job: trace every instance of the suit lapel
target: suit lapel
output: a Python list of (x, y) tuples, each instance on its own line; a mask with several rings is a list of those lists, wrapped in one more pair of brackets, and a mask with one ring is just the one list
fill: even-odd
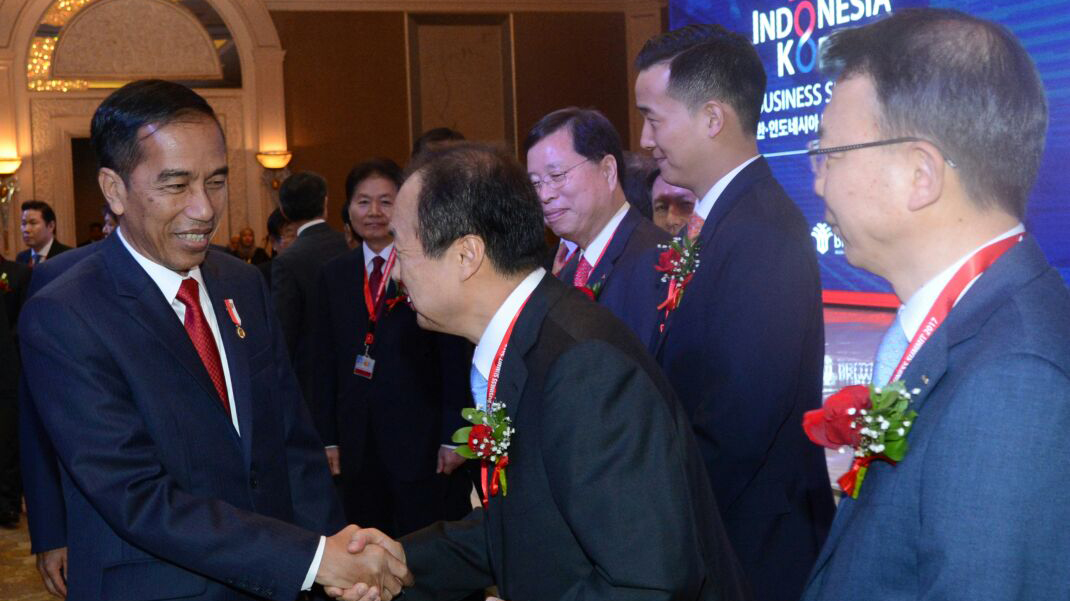
[(616, 262), (622, 255), (638, 223), (638, 219), (642, 218), (633, 208), (629, 208), (613, 235), (603, 255), (591, 273), (587, 283), (589, 287), (600, 281), (608, 281)]
[(227, 360), (235, 407), (238, 419), (242, 446), (247, 464), (251, 458), (251, 448), (253, 421), (251, 382), (249, 368), (249, 351), (246, 341), (238, 336), (237, 329), (228, 312), (225, 301), (229, 299), (234, 302), (237, 315), (241, 316), (242, 307), (246, 306), (240, 293), (225, 276), (214, 258), (214, 252), (209, 252), (201, 270), (212, 304)]

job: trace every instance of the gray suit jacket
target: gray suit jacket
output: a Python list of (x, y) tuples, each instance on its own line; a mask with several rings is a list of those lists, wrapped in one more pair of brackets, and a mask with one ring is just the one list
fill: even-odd
[(1070, 492), (1070, 308), (1070, 294), (1035, 242), (1029, 237), (1001, 257), (966, 294), (903, 374), (908, 389), (921, 389), (912, 401), (918, 413), (904, 460), (894, 467), (881, 461), (871, 464), (857, 500), (844, 499), (805, 592), (805, 600), (879, 599), (883, 601), (933, 599), (950, 600), (1070, 599), (1070, 505), (1065, 500)]

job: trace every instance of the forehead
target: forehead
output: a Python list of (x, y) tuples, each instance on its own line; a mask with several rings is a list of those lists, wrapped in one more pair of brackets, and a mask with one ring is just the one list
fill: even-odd
[(214, 163), (225, 162), (225, 144), (222, 133), (215, 121), (205, 116), (188, 116), (163, 125), (157, 124), (148, 124), (138, 129), (138, 141), (141, 158), (137, 166), (150, 162), (193, 162), (208, 161)]
[(24, 219), (30, 220), (35, 219), (39, 220), (43, 220), (43, 216), (42, 212), (38, 209), (25, 209), (22, 213)]
[(880, 108), (873, 82), (868, 75), (856, 75), (839, 80), (834, 87), (831, 99), (822, 117), (821, 127), (821, 137), (825, 140), (840, 140), (850, 138), (866, 139), (879, 133)]
[(354, 195), (361, 194), (381, 194), (385, 192), (396, 192), (396, 186), (393, 181), (379, 174), (375, 173), (370, 175), (359, 182), (354, 191)]
[(641, 71), (637, 77), (636, 86), (637, 100), (641, 108), (652, 108), (649, 104), (671, 100), (666, 93), (668, 88), (670, 73), (669, 63), (666, 61), (652, 66), (645, 70)]
[(574, 151), (572, 135), (568, 126), (564, 126), (553, 133), (545, 137), (532, 147), (528, 152), (527, 158), (529, 165), (539, 165), (558, 166), (561, 162), (579, 158), (579, 154)]

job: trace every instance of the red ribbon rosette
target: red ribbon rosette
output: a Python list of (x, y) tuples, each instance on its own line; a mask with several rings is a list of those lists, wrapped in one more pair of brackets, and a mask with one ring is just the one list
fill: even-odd
[(681, 260), (681, 254), (674, 248), (670, 247), (659, 255), (658, 264), (655, 266), (655, 270), (662, 273), (668, 273), (674, 270), (676, 264)]
[(492, 456), (491, 445), (493, 438), (493, 430), (487, 425), (473, 425), (468, 438), (468, 447), (480, 457), (485, 458)]

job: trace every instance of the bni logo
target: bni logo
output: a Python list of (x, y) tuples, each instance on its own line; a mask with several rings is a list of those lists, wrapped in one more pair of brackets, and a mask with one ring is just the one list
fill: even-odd
[(823, 255), (827, 254), (830, 250), (834, 250), (836, 254), (842, 254), (843, 250), (843, 242), (839, 237), (835, 235), (830, 226), (825, 222), (817, 222), (811, 231), (811, 235), (815, 240), (815, 244), (817, 252)]

